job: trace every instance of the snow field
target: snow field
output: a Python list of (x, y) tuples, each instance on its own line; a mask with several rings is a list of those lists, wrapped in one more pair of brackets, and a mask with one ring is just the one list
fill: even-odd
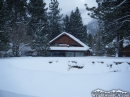
[[(56, 58), (48, 57), (49, 58), (41, 57), (25, 57), (21, 58), (14, 58), (0, 59), (0, 97), (7, 97), (12, 93), (13, 96), (16, 97), (19, 95), (19, 97), (28, 97), (32, 96), (41, 97), (91, 97), (91, 92), (97, 88), (102, 89), (106, 91), (109, 91), (113, 89), (121, 89), (121, 90), (130, 92), (130, 65), (126, 62), (130, 62), (128, 58), (117, 58), (95, 57), (74, 57), (66, 58), (54, 57)], [(81, 69), (75, 68), (72, 68), (68, 70), (69, 66), (67, 65), (76, 66), (85, 66)], [(113, 62), (124, 62), (122, 63), (117, 65)], [(109, 66), (112, 64), (112, 67)], [(5, 94), (9, 94), (7, 95), (5, 96)], [(25, 95), (30, 95), (28, 96)]]

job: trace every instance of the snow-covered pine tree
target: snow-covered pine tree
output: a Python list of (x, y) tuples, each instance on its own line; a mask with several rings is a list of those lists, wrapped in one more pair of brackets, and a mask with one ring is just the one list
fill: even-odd
[(49, 41), (48, 37), (49, 37), (48, 23), (47, 18), (48, 20), (47, 13), (47, 8), (45, 8), (46, 3), (42, 0), (30, 0), (29, 4), (28, 5), (28, 12), (30, 17), (29, 20), (28, 27), (32, 30), (30, 30), (33, 37), (33, 39), (32, 48), (37, 51), (38, 56), (48, 56), (49, 54)]
[(72, 9), (70, 16), (70, 21), (69, 19), (70, 23), (69, 26), (70, 24), (70, 29), (69, 27), (70, 32), (69, 33), (73, 35), (74, 35), (75, 29), (75, 25), (74, 27), (75, 23), (74, 24), (75, 20), (75, 17), (74, 19), (75, 15), (73, 10)]
[(117, 31), (117, 42), (118, 50), (116, 50), (120, 52), (116, 52), (118, 53), (119, 58), (120, 57), (124, 56), (123, 55), (123, 40), (125, 39), (130, 40), (130, 25), (129, 27), (130, 23), (130, 1), (128, 0), (118, 0), (114, 2), (114, 6), (111, 8), (114, 8), (113, 13), (117, 12), (116, 13), (114, 20), (114, 24), (112, 24), (117, 26), (115, 27)]
[(59, 7), (59, 2), (56, 0), (51, 0), (51, 3), (49, 3), (49, 10), (48, 14), (49, 20), (50, 36), (50, 39), (52, 39), (58, 35), (63, 32), (63, 21), (62, 14), (60, 14), (61, 9)]
[[(89, 15), (92, 16), (90, 17), (97, 18), (99, 22), (99, 32), (102, 37), (101, 40), (102, 38), (102, 43), (104, 46), (105, 49), (105, 45), (109, 44), (111, 42), (115, 39), (117, 39), (116, 46), (114, 46), (118, 49), (116, 50), (118, 54), (117, 55), (121, 56), (119, 57), (123, 56), (122, 52), (123, 44), (123, 38), (125, 38), (129, 37), (128, 34), (129, 36), (129, 31), (130, 27), (128, 26), (130, 22), (129, 21), (130, 18), (129, 17), (130, 10), (129, 7), (130, 1), (128, 0), (112, 0), (114, 1), (109, 0), (105, 0), (103, 1), (97, 0), (98, 6), (97, 8), (93, 7), (92, 8), (88, 8), (86, 4), (86, 8), (87, 10), (93, 12)], [(114, 47), (113, 49), (115, 49)]]
[(63, 19), (64, 23), (63, 21), (64, 28), (64, 31), (70, 33), (71, 32), (70, 29), (70, 18), (67, 14)]
[[(82, 36), (82, 37), (81, 41), (88, 45), (87, 38), (88, 35), (87, 30), (87, 25), (83, 25)], [(90, 48), (91, 48), (91, 47), (90, 46)]]
[(105, 8), (106, 6), (106, 9), (103, 10), (105, 14), (104, 13), (103, 23), (104, 21), (103, 25), (105, 25), (103, 30), (105, 30), (101, 32), (103, 32), (103, 37), (105, 42), (108, 43), (109, 43), (116, 39), (115, 46), (115, 48), (113, 45), (113, 49), (117, 48), (116, 49), (116, 55), (120, 57), (124, 56), (123, 55), (123, 39), (130, 39), (130, 27), (128, 25), (130, 24), (129, 20), (130, 20), (129, 16), (130, 11), (129, 6), (130, 8), (130, 1), (128, 0), (118, 0), (114, 1), (109, 1), (109, 2), (107, 1), (102, 3), (102, 6)]
[(9, 46), (8, 44), (9, 40), (9, 34), (7, 30), (6, 24), (7, 20), (6, 18), (7, 16), (5, 14), (5, 10), (6, 12), (5, 8), (5, 4), (4, 0), (1, 0), (0, 3), (0, 51), (4, 51), (8, 50)]
[(50, 48), (49, 39), (48, 40), (49, 36), (47, 33), (44, 37), (43, 46), (44, 44), (42, 52), (42, 56), (49, 56), (50, 54), (50, 50), (49, 52)]
[(83, 42), (86, 43), (87, 37), (87, 30), (85, 29), (87, 29), (85, 25), (83, 25), (81, 14), (77, 6), (75, 12), (72, 11), (70, 17), (70, 30), (69, 28), (70, 32), (68, 33), (70, 33), (79, 39)]
[(87, 41), (88, 45), (90, 45), (91, 49), (92, 48), (94, 56), (96, 53), (97, 55), (97, 51), (99, 50), (95, 50), (98, 48), (96, 48), (97, 40), (98, 26), (98, 23), (96, 19), (93, 20), (87, 24), (87, 29), (88, 33), (87, 31), (88, 34), (87, 39), (88, 43)]
[(6, 20), (5, 23), (5, 25), (4, 25), (6, 29), (7, 32), (9, 32), (10, 42), (11, 42), (13, 46), (12, 47), (13, 54), (14, 56), (18, 56), (19, 54), (19, 49), (20, 43), (22, 43), (23, 42), (25, 37), (23, 36), (25, 31), (25, 26), (26, 22), (25, 24), (26, 14), (26, 0), (20, 1), (22, 0), (4, 0), (4, 20)]
[(21, 43), (24, 43), (25, 38), (26, 34), (25, 36), (26, 28), (26, 7), (27, 3), (26, 0), (20, 1), (22, 0), (7, 0), (8, 7), (11, 9), (10, 12), (11, 15), (12, 13), (11, 23), (9, 24), (13, 27), (11, 27), (12, 29), (10, 34), (11, 38), (11, 42), (13, 45), (12, 47), (13, 55), (17, 57), (18, 55), (19, 57), (20, 48), (19, 48)]

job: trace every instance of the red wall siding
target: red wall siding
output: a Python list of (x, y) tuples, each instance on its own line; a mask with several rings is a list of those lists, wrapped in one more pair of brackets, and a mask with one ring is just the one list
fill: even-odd
[(77, 45), (77, 47), (84, 47), (78, 43), (74, 40), (68, 36), (67, 35), (63, 35), (61, 36), (51, 43), (50, 42), (50, 46), (53, 46), (53, 44), (60, 44), (60, 43), (64, 44), (68, 44), (70, 46), (74, 43), (78, 44)]
[(123, 49), (123, 51), (125, 56), (129, 56), (130, 58), (130, 45), (126, 47)]

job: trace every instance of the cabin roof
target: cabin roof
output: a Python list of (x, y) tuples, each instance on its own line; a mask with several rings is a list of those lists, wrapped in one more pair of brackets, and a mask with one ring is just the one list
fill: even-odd
[(71, 50), (80, 51), (84, 51), (89, 50), (89, 47), (78, 39), (72, 35), (66, 32), (64, 32), (60, 34), (49, 42), (50, 43), (51, 43), (60, 37), (60, 36), (65, 35), (69, 36), (71, 38), (77, 42), (84, 47), (50, 47), (51, 50)]

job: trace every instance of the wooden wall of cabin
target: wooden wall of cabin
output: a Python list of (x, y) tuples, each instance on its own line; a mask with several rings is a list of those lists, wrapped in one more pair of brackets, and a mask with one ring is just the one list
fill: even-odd
[[(50, 54), (50, 56), (55, 56), (55, 57), (59, 57), (59, 52), (61, 57), (62, 56), (62, 57), (76, 57), (77, 56), (77, 57), (80, 56), (81, 57), (81, 56), (90, 56), (91, 54), (90, 51), (87, 51), (87, 52), (86, 51), (53, 51), (54, 50), (50, 51), (51, 54)], [(81, 54), (81, 55), (77, 55), (77, 54)], [(70, 56), (67, 55), (70, 54)], [(70, 53), (71, 53), (71, 54)]]
[(123, 52), (124, 56), (129, 57), (130, 57), (130, 45), (126, 47), (123, 49)]
[(70, 46), (74, 46), (75, 43), (77, 46), (78, 47), (84, 47), (77, 42), (68, 36), (67, 35), (63, 35), (61, 36), (51, 43), (50, 42), (50, 46), (54, 46), (54, 44), (66, 44)]

